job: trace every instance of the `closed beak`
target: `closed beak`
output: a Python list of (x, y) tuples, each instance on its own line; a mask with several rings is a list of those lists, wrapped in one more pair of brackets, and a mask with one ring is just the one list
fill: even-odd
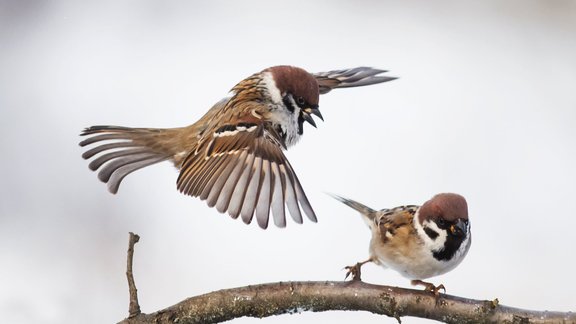
[(454, 224), (450, 226), (450, 231), (453, 235), (458, 236), (465, 236), (467, 232), (467, 226), (466, 222), (461, 219), (457, 219), (459, 220)]

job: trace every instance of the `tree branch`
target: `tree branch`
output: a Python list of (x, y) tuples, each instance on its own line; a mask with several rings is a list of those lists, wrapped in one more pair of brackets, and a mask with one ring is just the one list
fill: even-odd
[[(526, 310), (500, 305), (497, 299), (492, 301), (482, 300), (475, 300), (443, 294), (436, 298), (433, 294), (419, 290), (407, 289), (369, 284), (359, 281), (337, 282), (285, 282), (266, 284), (221, 290), (190, 298), (165, 309), (149, 314), (132, 311), (132, 300), (137, 304), (137, 297), (132, 299), (132, 293), (136, 294), (133, 278), (130, 285), (131, 301), (130, 316), (119, 323), (125, 324), (160, 323), (217, 323), (245, 316), (261, 318), (276, 315), (309, 311), (318, 312), (334, 310), (365, 311), (394, 317), (399, 321), (402, 316), (420, 317), (448, 323), (569, 323), (576, 324), (576, 314), (571, 312), (555, 312)], [(127, 273), (130, 282), (131, 268)], [(132, 265), (129, 258), (128, 267)]]
[(129, 304), (129, 318), (132, 318), (141, 314), (140, 306), (138, 301), (137, 290), (133, 276), (133, 263), (134, 245), (139, 241), (140, 237), (136, 234), (129, 232), (129, 243), (127, 255), (127, 269), (126, 274), (128, 282), (130, 299)]

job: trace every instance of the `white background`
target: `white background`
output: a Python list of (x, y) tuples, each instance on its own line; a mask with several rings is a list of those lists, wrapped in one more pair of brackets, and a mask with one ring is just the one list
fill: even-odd
[[(405, 204), (421, 204), (437, 192), (458, 192), (468, 199), (474, 241), (466, 259), (457, 269), (431, 281), (445, 284), (449, 293), (476, 299), (499, 299), (502, 304), (540, 310), (576, 310), (575, 260), (576, 196), (576, 1), (288, 1), (280, 2), (258, 1), (84, 1), (0, 0), (0, 316), (5, 323), (72, 323), (89, 319), (94, 323), (111, 323), (127, 316), (128, 293), (124, 272), (128, 231), (135, 231), (143, 237), (136, 248), (135, 273), (143, 312), (151, 312), (173, 304), (189, 296), (250, 284), (294, 280), (343, 280), (343, 267), (367, 257), (369, 231), (356, 213), (323, 193), (329, 191), (356, 199), (378, 209)], [(304, 139), (287, 153), (319, 217), (319, 223), (262, 231), (255, 225), (244, 225), (175, 190), (176, 170), (167, 162), (130, 175), (113, 197), (81, 158), (78, 135), (83, 127), (100, 124), (153, 127), (176, 127), (192, 123), (242, 79), (271, 65), (292, 64), (313, 72), (360, 66), (388, 69), (401, 79), (377, 86), (336, 90), (320, 99), (325, 122), (316, 129), (307, 126)], [(241, 319), (235, 323), (349, 322), (382, 323), (382, 317), (362, 312), (332, 312), (277, 316), (263, 320)], [(362, 275), (367, 282), (408, 287), (410, 282), (392, 271), (367, 264)], [(403, 323), (426, 322), (408, 317)]]

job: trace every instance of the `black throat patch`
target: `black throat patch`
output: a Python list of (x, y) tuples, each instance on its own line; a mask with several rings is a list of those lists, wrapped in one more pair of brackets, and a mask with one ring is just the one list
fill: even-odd
[[(454, 255), (458, 250), (463, 242), (466, 236), (456, 236), (448, 234), (446, 238), (446, 241), (442, 250), (433, 253), (434, 258), (440, 261), (448, 261), (452, 259)], [(426, 232), (429, 236), (428, 232)]]

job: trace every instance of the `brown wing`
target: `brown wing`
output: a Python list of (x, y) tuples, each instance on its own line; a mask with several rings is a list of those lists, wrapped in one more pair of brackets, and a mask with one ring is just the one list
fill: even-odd
[(410, 231), (413, 231), (413, 226), (407, 226), (412, 224), (414, 216), (419, 206), (413, 205), (406, 206), (402, 206), (390, 209), (384, 209), (377, 212), (377, 215), (374, 219), (374, 223), (380, 230), (383, 242), (386, 242), (391, 237), (397, 236), (399, 234), (403, 235), (408, 235)]
[(315, 73), (313, 75), (315, 76), (320, 88), (320, 94), (325, 94), (335, 88), (357, 87), (381, 83), (397, 79), (394, 77), (390, 77), (378, 75), (389, 71), (376, 69), (368, 67), (357, 67), (357, 68)]
[(205, 134), (196, 147), (186, 158), (182, 164), (177, 184), (178, 189), (184, 193), (207, 201), (208, 205), (222, 212), (228, 212), (234, 219), (240, 215), (243, 221), (249, 225), (255, 213), (260, 228), (267, 228), (271, 208), (275, 224), (279, 227), (286, 227), (285, 205), (296, 223), (303, 223), (301, 207), (310, 220), (316, 222), (316, 217), (297, 177), (282, 151), (282, 140), (258, 118), (252, 115), (238, 118), (243, 122), (231, 123), (220, 127), (210, 134)]

